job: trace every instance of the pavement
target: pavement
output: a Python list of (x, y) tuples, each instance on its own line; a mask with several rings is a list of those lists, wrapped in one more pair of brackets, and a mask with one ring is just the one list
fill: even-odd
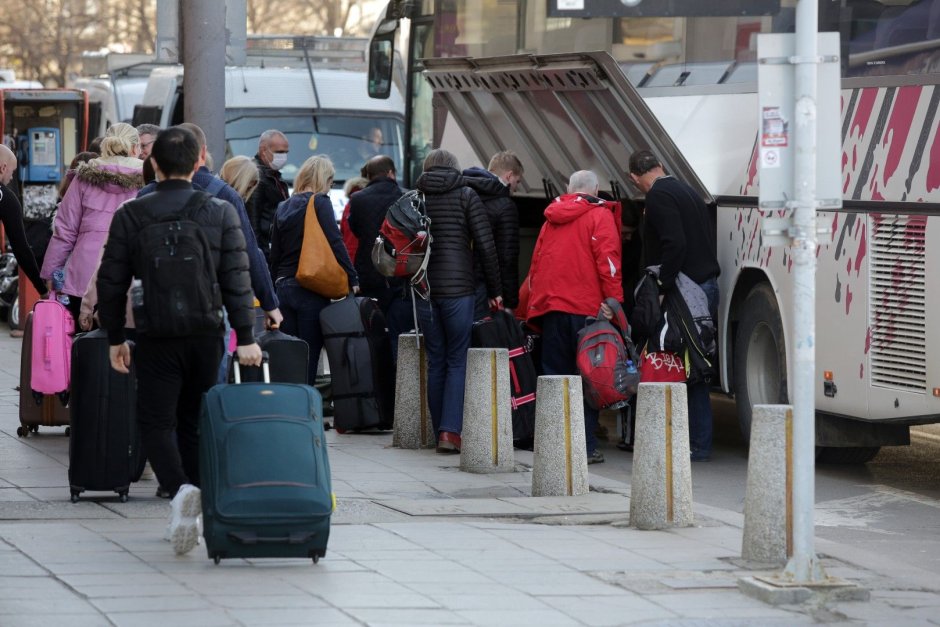
[[(20, 340), (0, 335), (0, 627), (51, 626), (377, 625), (793, 625), (812, 624), (917, 625), (940, 624), (940, 583), (933, 574), (905, 563), (903, 554), (892, 560), (866, 552), (865, 547), (817, 539), (816, 550), (826, 573), (870, 591), (870, 601), (841, 601), (820, 598), (798, 605), (771, 606), (738, 591), (739, 578), (774, 574), (778, 570), (740, 562), (743, 516), (733, 511), (694, 504), (695, 526), (664, 531), (640, 531), (628, 527), (630, 476), (614, 479), (591, 474), (589, 495), (570, 498), (530, 497), (532, 453), (516, 450), (516, 472), (487, 475), (461, 473), (457, 456), (391, 448), (391, 434), (327, 434), (337, 505), (326, 557), (315, 565), (309, 560), (225, 560), (216, 567), (200, 546), (186, 556), (175, 556), (163, 537), (169, 502), (154, 497), (155, 480), (136, 483), (126, 504), (103, 492), (71, 504), (67, 480), (68, 441), (63, 428), (40, 428), (39, 435), (16, 437)], [(608, 441), (607, 455), (619, 453)]]

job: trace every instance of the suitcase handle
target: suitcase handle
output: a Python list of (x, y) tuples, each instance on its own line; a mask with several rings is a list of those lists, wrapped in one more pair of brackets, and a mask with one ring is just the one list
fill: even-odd
[[(269, 356), (266, 351), (262, 353), (262, 370), (264, 383), (270, 383), (269, 360)], [(240, 362), (237, 357), (237, 353), (232, 355), (234, 375), (234, 384), (240, 384), (241, 382)]]
[(316, 536), (316, 532), (297, 532), (284, 536), (260, 536), (255, 532), (249, 532), (245, 531), (237, 532), (228, 532), (228, 537), (245, 545), (266, 544), (289, 544), (294, 545), (307, 543)]

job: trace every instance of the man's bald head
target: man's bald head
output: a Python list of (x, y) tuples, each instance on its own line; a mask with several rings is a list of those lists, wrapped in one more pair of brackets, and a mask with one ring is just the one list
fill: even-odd
[(6, 145), (0, 144), (0, 182), (4, 185), (9, 185), (15, 172), (17, 164), (17, 160), (15, 155)]

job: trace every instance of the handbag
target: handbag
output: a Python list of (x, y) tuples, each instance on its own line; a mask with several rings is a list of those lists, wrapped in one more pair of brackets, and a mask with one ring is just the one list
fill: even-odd
[(338, 262), (319, 222), (314, 204), (316, 195), (312, 195), (308, 203), (305, 216), (303, 241), (297, 271), (295, 276), (299, 284), (306, 289), (328, 298), (341, 298), (349, 293), (348, 274)]

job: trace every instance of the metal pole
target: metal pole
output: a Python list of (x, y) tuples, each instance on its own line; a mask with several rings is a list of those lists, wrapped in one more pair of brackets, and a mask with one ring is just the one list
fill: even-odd
[(246, 65), (247, 15), (247, 0), (226, 0), (226, 20), (227, 40), (226, 53), (229, 65), (242, 66)]
[(157, 0), (156, 17), (156, 28), (155, 55), (157, 60), (168, 62), (177, 62), (179, 58), (179, 0)]
[(818, 16), (817, 0), (799, 0), (796, 9), (795, 70), (795, 107), (794, 112), (795, 134), (793, 239), (792, 250), (794, 262), (794, 301), (792, 399), (794, 416), (793, 553), (784, 571), (784, 577), (797, 582), (815, 582), (825, 578), (814, 551), (815, 451), (815, 285), (817, 240), (816, 229), (817, 66), (819, 62), (817, 46)]
[(196, 124), (205, 132), (209, 152), (214, 159), (216, 168), (220, 166), (224, 158), (225, 128), (225, 0), (182, 1), (182, 28), (184, 76), (184, 121)]

